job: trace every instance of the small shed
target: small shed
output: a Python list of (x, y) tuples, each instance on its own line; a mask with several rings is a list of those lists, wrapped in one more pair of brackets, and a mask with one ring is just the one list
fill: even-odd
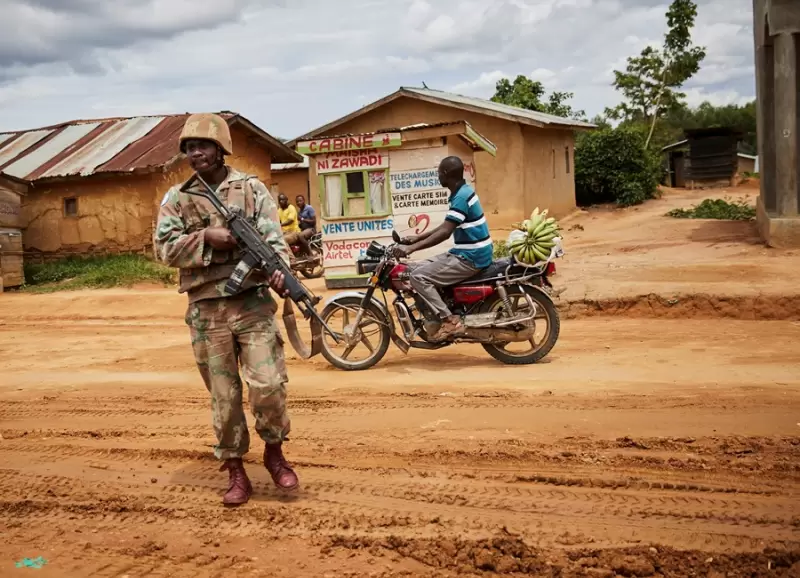
[(742, 137), (742, 132), (732, 127), (717, 127), (713, 128), (693, 129), (684, 131), (685, 139), (662, 148), (669, 175), (669, 185), (675, 187), (700, 188), (735, 185), (740, 163), (738, 145)]
[[(444, 220), (448, 207), (449, 191), (438, 182), (438, 164), (447, 156), (454, 155), (461, 158), (465, 166), (465, 178), (478, 192), (474, 153), (482, 150), (494, 157), (497, 152), (496, 146), (464, 121), (435, 124), (420, 124), (368, 133), (325, 136), (297, 142), (297, 151), (310, 157), (309, 188), (320, 204), (319, 219), (323, 245), (326, 287), (331, 288), (360, 286), (366, 280), (356, 274), (356, 260), (364, 254), (371, 241), (389, 244), (393, 230), (402, 236), (417, 235), (435, 227)], [(421, 259), (442, 252), (452, 245), (451, 239), (436, 247), (414, 254)]]
[(21, 211), (22, 199), (27, 190), (27, 184), (23, 181), (0, 172), (0, 292), (9, 287), (17, 287), (24, 284), (22, 233), (22, 215)]

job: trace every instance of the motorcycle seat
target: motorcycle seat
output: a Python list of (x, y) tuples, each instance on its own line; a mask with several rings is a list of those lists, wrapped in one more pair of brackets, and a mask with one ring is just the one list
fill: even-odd
[(505, 274), (506, 270), (512, 263), (511, 258), (502, 258), (495, 261), (487, 267), (478, 272), (477, 274), (457, 284), (459, 285), (468, 284), (474, 284), (483, 281), (496, 278)]

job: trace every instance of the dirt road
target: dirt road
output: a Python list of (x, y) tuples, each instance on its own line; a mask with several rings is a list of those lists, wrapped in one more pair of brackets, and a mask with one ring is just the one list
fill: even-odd
[(486, 571), (501, 574), (524, 572), (547, 576), (684, 575), (787, 576), (800, 568), (800, 373), (800, 324), (792, 322), (590, 319), (565, 321), (560, 342), (546, 363), (524, 368), (501, 367), (478, 348), (466, 346), (435, 354), (415, 351), (408, 359), (395, 352), (373, 371), (348, 375), (329, 368), (323, 360), (290, 361), (293, 437), (286, 450), (296, 465), (304, 487), (293, 500), (278, 496), (259, 462), (258, 445), (247, 458), (257, 495), (239, 511), (224, 510), (218, 502), (226, 481), (212, 457), (209, 401), (193, 366), (182, 316), (184, 299), (167, 289), (7, 296), (0, 302), (0, 353), (3, 369), (0, 390), (0, 516), (2, 576), (26, 573), (13, 562), (42, 555), (48, 562), (40, 576), (230, 576), (232, 571), (262, 576), (444, 576)]
[(13, 566), (24, 558), (48, 560), (38, 576), (284, 576), (288, 577), (512, 575), (613, 577), (618, 576), (800, 576), (800, 255), (765, 249), (755, 242), (752, 224), (680, 221), (660, 218), (668, 208), (693, 204), (709, 194), (672, 191), (660, 200), (629, 211), (577, 216), (557, 280), (567, 291), (561, 338), (546, 362), (530, 367), (500, 366), (478, 347), (462, 346), (435, 353), (414, 351), (406, 358), (394, 349), (375, 369), (357, 374), (334, 371), (321, 357), (302, 363), (288, 351), (293, 432), (286, 449), (301, 478), (302, 490), (291, 499), (277, 494), (260, 462), (260, 444), (246, 457), (256, 496), (244, 507), (232, 512), (219, 504), (227, 479), (213, 459), (209, 401), (195, 368), (183, 319), (186, 299), (171, 289), (87, 291), (46, 295), (4, 294), (0, 303), (0, 576), (26, 575), (32, 570)]

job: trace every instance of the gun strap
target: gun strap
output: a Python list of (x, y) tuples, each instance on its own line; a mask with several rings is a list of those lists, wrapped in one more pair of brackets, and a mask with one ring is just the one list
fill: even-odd
[(291, 299), (285, 299), (282, 316), (288, 339), (296, 353), (304, 360), (312, 358), (321, 352), (322, 346), (322, 327), (318, 321), (312, 316), (310, 322), (311, 336), (312, 340), (310, 349), (303, 341), (298, 330), (293, 306)]

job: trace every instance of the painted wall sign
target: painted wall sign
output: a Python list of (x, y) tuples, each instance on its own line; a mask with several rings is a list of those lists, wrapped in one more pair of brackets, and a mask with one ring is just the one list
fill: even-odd
[(313, 160), (316, 164), (317, 174), (323, 174), (350, 171), (362, 169), (384, 169), (389, 167), (389, 156), (386, 151), (374, 149), (364, 150), (346, 151), (331, 153), (315, 156)]
[(468, 162), (464, 164), (464, 175), (465, 179), (470, 185), (474, 185), (476, 178), (476, 171), (474, 162)]
[(401, 133), (380, 133), (378, 134), (367, 134), (317, 139), (299, 142), (296, 147), (297, 152), (301, 154), (312, 155), (334, 152), (352, 150), (358, 150), (378, 148), (397, 147), (402, 144)]
[(390, 172), (390, 184), (392, 192), (402, 193), (437, 188), (442, 188), (438, 178), (438, 170), (434, 168), (432, 169), (427, 169), (408, 171)]
[(385, 236), (391, 236), (394, 224), (393, 217), (385, 217), (385, 218), (361, 220), (323, 222), (322, 227), (323, 241), (362, 239), (367, 239)]
[(393, 213), (397, 215), (403, 215), (418, 212), (445, 211), (447, 210), (450, 191), (445, 189), (400, 193), (396, 193), (392, 194)]
[(385, 246), (392, 243), (391, 236), (377, 238), (331, 241), (323, 241), (323, 247), (324, 255), (323, 257), (326, 267), (355, 266), (356, 260), (362, 258), (366, 255), (366, 250), (370, 243), (375, 240)]

